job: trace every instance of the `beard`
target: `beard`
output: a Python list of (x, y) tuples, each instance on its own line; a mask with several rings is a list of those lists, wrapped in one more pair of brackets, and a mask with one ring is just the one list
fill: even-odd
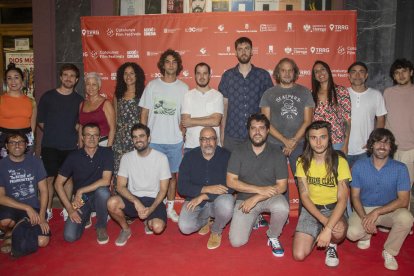
[(209, 81), (208, 81), (205, 83), (199, 83), (197, 80), (196, 83), (199, 87), (203, 88), (208, 86), (209, 85)]
[(137, 151), (138, 152), (142, 152), (146, 150), (149, 146), (148, 143), (147, 145), (139, 146), (135, 146), (135, 148)]
[[(237, 56), (237, 58), (240, 64), (248, 64), (250, 62), (251, 58), (251, 56), (243, 55), (241, 56)], [(245, 56), (247, 57), (244, 57)]]
[(257, 147), (261, 147), (262, 146), (266, 143), (267, 139), (267, 136), (266, 136), (261, 140), (257, 142), (252, 138), (249, 135), (249, 139), (253, 145), (253, 146)]

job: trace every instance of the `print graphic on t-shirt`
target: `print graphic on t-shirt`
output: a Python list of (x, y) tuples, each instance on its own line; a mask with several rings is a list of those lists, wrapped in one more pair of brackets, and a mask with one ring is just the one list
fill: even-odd
[(12, 196), (17, 200), (21, 202), (22, 202), (35, 196), (35, 190), (33, 182), (35, 178), (35, 176), (28, 172), (27, 173), (25, 169), (21, 169), (13, 170), (15, 169), (12, 169), (8, 170), (10, 177), (10, 181), (12, 192)]
[(295, 108), (295, 102), (300, 102), (300, 98), (296, 96), (290, 95), (284, 95), (276, 98), (276, 102), (280, 103), (280, 101), (283, 105), (281, 108), (281, 117), (283, 117), (286, 119), (294, 119), (298, 114), (298, 110), (296, 106)]
[(324, 178), (307, 176), (307, 181), (309, 185), (313, 185), (329, 187), (331, 188), (335, 187), (335, 178), (333, 177), (326, 177)]
[(177, 107), (177, 103), (173, 100), (159, 97), (155, 97), (154, 102), (154, 114), (167, 115), (175, 115), (175, 114)]

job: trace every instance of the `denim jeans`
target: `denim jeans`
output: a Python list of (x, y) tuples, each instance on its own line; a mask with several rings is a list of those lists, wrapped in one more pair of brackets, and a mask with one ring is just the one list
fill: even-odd
[(193, 233), (197, 231), (207, 224), (209, 217), (214, 217), (215, 219), (213, 225), (212, 223), (211, 232), (218, 234), (221, 234), (224, 228), (230, 220), (232, 218), (235, 199), (233, 195), (229, 194), (219, 195), (213, 202), (206, 202), (203, 207), (197, 206), (194, 211), (189, 211), (187, 208), (189, 201), (185, 201), (181, 210), (178, 224), (180, 231), (184, 234), (189, 234)]
[(81, 218), (81, 223), (72, 222), (70, 218), (66, 220), (64, 228), (64, 239), (69, 242), (73, 242), (77, 240), (82, 236), (85, 226), (88, 221), (90, 217), (91, 212), (96, 211), (97, 222), (94, 228), (106, 228), (107, 224), (108, 211), (107, 208), (107, 201), (110, 196), (109, 187), (100, 187), (94, 191), (94, 192), (80, 209), (78, 212)]

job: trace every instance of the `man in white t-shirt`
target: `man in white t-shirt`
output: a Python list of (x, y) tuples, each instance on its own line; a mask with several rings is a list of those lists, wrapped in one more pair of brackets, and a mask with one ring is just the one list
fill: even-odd
[(360, 159), (367, 158), (367, 153), (366, 144), (370, 133), (376, 128), (383, 128), (385, 124), (385, 116), (387, 113), (385, 106), (384, 99), (380, 91), (370, 88), (366, 86), (366, 81), (368, 77), (368, 69), (365, 63), (359, 61), (352, 64), (348, 69), (348, 77), (351, 85), (348, 89), (351, 99), (352, 114), (351, 125), (351, 129), (349, 142), (348, 157), (349, 166), (352, 167), (355, 162)]
[(211, 88), (209, 85), (211, 74), (211, 69), (209, 65), (203, 62), (197, 64), (195, 67), (195, 74), (196, 88), (189, 91), (184, 95), (184, 100), (181, 112), (182, 116), (181, 120), (182, 126), (186, 128), (186, 136), (184, 150), (186, 152), (194, 148), (199, 146), (199, 141), (200, 131), (205, 127), (213, 127), (218, 135), (218, 141), (220, 141), (220, 132), (219, 127), (223, 114), (224, 105), (222, 94), (216, 90)]
[(114, 220), (120, 225), (122, 229), (115, 243), (118, 246), (124, 246), (131, 235), (131, 230), (126, 220), (125, 215), (131, 218), (139, 217), (145, 224), (145, 234), (161, 234), (166, 227), (167, 215), (165, 207), (162, 202), (167, 193), (169, 181), (171, 175), (167, 157), (162, 153), (149, 147), (150, 139), (150, 128), (140, 123), (133, 126), (131, 130), (131, 135), (135, 150), (123, 155), (117, 177), (117, 191), (119, 195), (113, 196), (109, 199), (107, 204), (109, 213)]
[(150, 128), (152, 136), (150, 147), (164, 153), (167, 157), (172, 175), (169, 186), (167, 196), (167, 215), (172, 221), (177, 222), (179, 217), (174, 209), (174, 202), (176, 194), (177, 173), (182, 159), (183, 135), (180, 127), (181, 111), (184, 95), (188, 90), (188, 85), (176, 78), (183, 68), (182, 61), (180, 54), (172, 49), (168, 49), (161, 55), (157, 65), (163, 77), (154, 79), (148, 83), (138, 104), (142, 108), (140, 122)]

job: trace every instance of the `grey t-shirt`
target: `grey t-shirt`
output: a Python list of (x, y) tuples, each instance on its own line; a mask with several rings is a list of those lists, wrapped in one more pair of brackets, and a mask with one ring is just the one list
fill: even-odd
[[(286, 158), (278, 147), (269, 143), (266, 143), (266, 147), (261, 154), (257, 155), (253, 152), (251, 141), (247, 141), (232, 152), (228, 165), (227, 172), (238, 175), (239, 180), (252, 185), (261, 186), (268, 186), (276, 184), (276, 180), (287, 179), (288, 175), (287, 162)], [(254, 195), (254, 194), (240, 192), (237, 196), (237, 200), (244, 200)]]
[[(292, 88), (283, 88), (278, 85), (267, 90), (263, 95), (260, 102), (260, 107), (270, 107), (271, 125), (274, 127), (286, 137), (290, 138), (294, 136), (302, 124), (304, 119), (304, 111), (306, 107), (314, 108), (315, 106), (311, 93), (307, 88), (296, 83)], [(280, 145), (284, 144), (282, 142), (270, 135), (269, 136), (268, 141), (274, 144)]]

